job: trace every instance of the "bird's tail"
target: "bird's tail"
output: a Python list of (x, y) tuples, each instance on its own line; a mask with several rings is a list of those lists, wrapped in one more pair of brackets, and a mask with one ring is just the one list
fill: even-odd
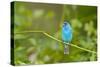
[(67, 44), (68, 45), (64, 45), (64, 54), (69, 54), (69, 45)]

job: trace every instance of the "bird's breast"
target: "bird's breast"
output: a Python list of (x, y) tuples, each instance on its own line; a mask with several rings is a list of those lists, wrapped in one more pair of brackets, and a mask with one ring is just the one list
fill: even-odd
[(70, 30), (65, 30), (63, 29), (62, 33), (62, 37), (63, 41), (68, 42), (70, 42), (72, 39), (72, 31)]

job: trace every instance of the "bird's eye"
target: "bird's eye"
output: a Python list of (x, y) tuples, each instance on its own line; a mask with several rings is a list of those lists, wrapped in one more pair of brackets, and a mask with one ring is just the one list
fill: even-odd
[(68, 23), (64, 23), (65, 27), (67, 24)]

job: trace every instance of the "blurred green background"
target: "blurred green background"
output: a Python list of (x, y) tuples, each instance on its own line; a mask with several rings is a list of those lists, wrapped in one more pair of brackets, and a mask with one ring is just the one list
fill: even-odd
[[(14, 41), (14, 45), (13, 43), (14, 49), (14, 63), (15, 65), (38, 64), (43, 64), (60, 63), (75, 62), (92, 61), (96, 61), (97, 59), (97, 54), (92, 53), (79, 49), (75, 47), (70, 46), (70, 54), (68, 55), (64, 55), (63, 53), (64, 49), (63, 44), (41, 33), (37, 32), (31, 33), (27, 33), (28, 31), (39, 31), (43, 31), (60, 40), (62, 40), (61, 37), (61, 27), (65, 19), (67, 21), (71, 24), (73, 31), (73, 39), (71, 43), (73, 44), (96, 52), (97, 50), (97, 7), (95, 6), (87, 6), (75, 5), (57, 4), (36, 3), (24, 2), (14, 2), (13, 8), (10, 9), (14, 10), (14, 11), (11, 16), (12, 20), (15, 20), (10, 24), (12, 24), (12, 28), (10, 29), (14, 30), (14, 38), (12, 34), (12, 38)], [(22, 31), (27, 31), (27, 32), (24, 32)], [(22, 34), (19, 32), (23, 32)], [(13, 26), (14, 24), (14, 28)]]

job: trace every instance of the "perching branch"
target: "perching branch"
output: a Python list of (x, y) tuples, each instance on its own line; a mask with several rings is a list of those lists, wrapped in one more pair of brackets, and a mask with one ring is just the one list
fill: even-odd
[[(17, 34), (28, 33), (35, 33), (33, 32), (41, 33), (57, 41), (65, 44), (69, 44), (67, 43), (66, 43), (54, 37), (43, 31), (25, 31), (21, 32), (17, 32), (13, 34)], [(85, 51), (96, 54), (97, 52), (89, 50), (85, 48), (83, 48), (73, 44), (70, 44), (70, 46), (72, 46)]]

